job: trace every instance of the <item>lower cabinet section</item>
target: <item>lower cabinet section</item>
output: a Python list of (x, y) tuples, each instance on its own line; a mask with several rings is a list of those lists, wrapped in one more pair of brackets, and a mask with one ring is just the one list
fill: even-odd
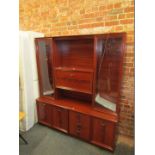
[(58, 107), (53, 106), (52, 111), (52, 127), (67, 133), (68, 131), (68, 110), (63, 109)]
[(115, 131), (115, 124), (111, 122), (106, 121), (101, 119), (96, 118), (92, 118), (92, 129), (91, 142), (102, 147), (105, 147), (111, 150), (113, 149), (114, 145), (115, 137), (114, 139)]
[(77, 112), (69, 111), (69, 133), (72, 135), (88, 141), (90, 138), (90, 116), (83, 114)]
[(107, 149), (112, 151), (114, 150), (115, 138), (115, 133), (116, 123), (111, 121), (109, 121), (95, 117), (90, 114), (91, 115), (82, 114), (84, 113), (74, 111), (69, 109), (67, 110), (61, 107), (50, 104), (39, 102), (37, 102), (37, 106), (38, 118), (39, 123), (43, 124), (66, 133), (78, 138), (82, 139), (88, 142)]

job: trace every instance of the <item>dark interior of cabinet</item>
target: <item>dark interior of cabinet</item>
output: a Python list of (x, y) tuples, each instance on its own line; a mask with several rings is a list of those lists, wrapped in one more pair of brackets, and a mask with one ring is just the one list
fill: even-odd
[(64, 99), (73, 99), (79, 101), (85, 101), (81, 103), (85, 103), (84, 102), (88, 105), (91, 105), (92, 101), (92, 95), (91, 94), (87, 94), (79, 92), (70, 91), (68, 90), (58, 89), (59, 93), (59, 98)]
[(55, 39), (55, 62), (56, 66), (54, 67), (63, 68), (69, 68), (67, 69), (73, 68), (77, 70), (84, 69), (93, 70), (93, 49), (94, 51), (93, 44), (93, 39), (89, 38), (90, 39), (74, 39), (60, 40)]

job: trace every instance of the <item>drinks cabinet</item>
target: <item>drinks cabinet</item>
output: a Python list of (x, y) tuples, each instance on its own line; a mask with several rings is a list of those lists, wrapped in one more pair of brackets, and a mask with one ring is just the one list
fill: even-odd
[(123, 61), (123, 57), (125, 49), (125, 33), (110, 33), (108, 34), (88, 35), (68, 36), (36, 38), (35, 41), (39, 83), (40, 97), (36, 100), (37, 106), (38, 121), (42, 124), (65, 133), (66, 134), (111, 151), (114, 151), (117, 134), (117, 124), (119, 120), (119, 114), (120, 92), (122, 77)]

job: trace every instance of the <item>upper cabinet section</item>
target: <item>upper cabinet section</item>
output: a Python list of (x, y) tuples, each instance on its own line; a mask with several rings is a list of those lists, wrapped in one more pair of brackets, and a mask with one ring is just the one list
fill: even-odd
[(71, 36), (73, 37), (57, 37), (53, 38), (54, 56), (54, 63), (55, 83), (55, 87), (60, 89), (64, 89), (72, 91), (90, 94), (92, 94), (92, 88), (94, 65), (93, 61), (94, 59), (94, 40), (93, 36), (85, 37), (77, 37)]
[(39, 38), (35, 40), (36, 46), (37, 62), (39, 78), (40, 91), (40, 95), (43, 96), (52, 96), (54, 92), (53, 85), (53, 79), (52, 62), (52, 40), (47, 38)]
[(65, 94), (69, 93), (72, 98), (82, 98), (84, 101), (89, 95), (89, 103), (94, 106), (98, 109), (107, 109), (117, 113), (120, 96), (120, 89), (122, 72), (123, 64), (123, 56), (125, 44), (125, 33), (114, 33), (112, 34), (91, 35), (85, 36), (77, 36), (55, 37), (50, 37), (40, 38), (36, 39), (36, 44), (38, 69), (40, 89), (40, 96), (45, 96), (57, 98), (61, 98)]

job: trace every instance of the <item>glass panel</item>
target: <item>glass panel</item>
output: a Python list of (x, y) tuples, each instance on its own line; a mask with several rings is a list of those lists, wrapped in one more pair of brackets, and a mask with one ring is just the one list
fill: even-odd
[(52, 82), (53, 84), (52, 75), (52, 71), (51, 58), (51, 54), (50, 43), (46, 42), (47, 41), (40, 40), (38, 43), (39, 53), (39, 57), (40, 69), (42, 88), (43, 95), (47, 95), (48, 96), (53, 94), (53, 89)]
[(116, 105), (119, 95), (119, 78), (120, 66), (122, 51), (121, 52), (122, 44), (122, 39), (120, 38), (109, 38), (108, 40), (104, 39), (101, 41), (100, 42), (100, 46), (102, 47), (100, 51), (98, 51), (98, 60), (97, 69), (98, 67), (97, 76), (97, 92), (95, 100), (98, 105), (103, 106), (113, 111), (116, 111)]

